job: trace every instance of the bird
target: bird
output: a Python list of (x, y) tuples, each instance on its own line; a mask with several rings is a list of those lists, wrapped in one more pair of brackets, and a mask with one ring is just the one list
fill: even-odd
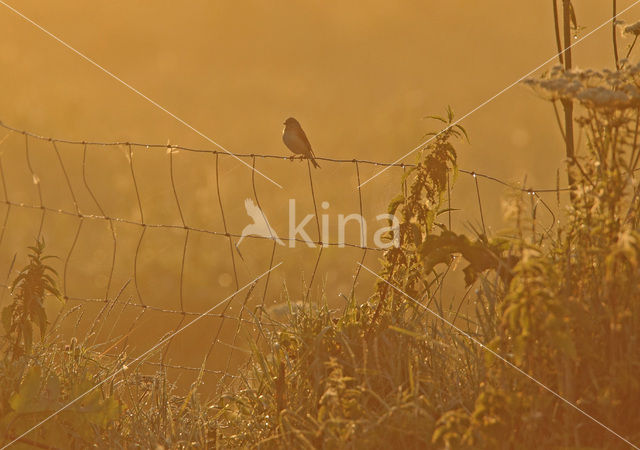
[(235, 245), (238, 252), (241, 257), (243, 257), (239, 250), (239, 245), (245, 237), (253, 235), (272, 239), (281, 245), (285, 245), (283, 241), (279, 239), (275, 231), (274, 231), (260, 207), (255, 204), (252, 199), (247, 198), (244, 203), (247, 214), (254, 222), (248, 225), (242, 230), (241, 237)]
[(284, 144), (295, 154), (301, 155), (311, 160), (311, 162), (315, 168), (320, 168), (320, 165), (316, 162), (314, 153), (307, 137), (299, 122), (294, 117), (290, 117), (284, 122), (283, 139)]

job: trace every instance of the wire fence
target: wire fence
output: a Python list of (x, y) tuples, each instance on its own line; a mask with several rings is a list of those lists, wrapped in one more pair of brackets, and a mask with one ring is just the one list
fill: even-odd
[[(75, 304), (94, 305), (100, 310), (89, 327), (88, 335), (93, 335), (95, 345), (98, 334), (103, 336), (102, 346), (107, 346), (117, 324), (130, 309), (138, 311), (126, 330), (110, 346), (128, 346), (130, 335), (138, 329), (146, 315), (154, 313), (178, 318), (178, 323), (164, 335), (180, 328), (188, 318), (203, 315), (202, 311), (192, 310), (185, 306), (185, 267), (189, 243), (196, 234), (219, 239), (222, 245), (226, 246), (232, 274), (232, 282), (236, 290), (241, 286), (238, 265), (239, 252), (234, 241), (244, 237), (272, 241), (268, 267), (270, 271), (274, 266), (278, 242), (270, 236), (246, 236), (231, 229), (225, 200), (222, 196), (220, 158), (241, 158), (251, 166), (251, 190), (255, 203), (262, 210), (255, 178), (257, 160), (291, 161), (291, 157), (263, 154), (229, 154), (223, 151), (164, 144), (146, 144), (130, 142), (96, 142), (56, 139), (17, 129), (0, 122), (0, 126), (10, 135), (20, 135), (23, 139), (23, 150), (29, 174), (37, 190), (37, 201), (30, 203), (14, 200), (6, 174), (18, 170), (18, 167), (5, 166), (5, 150), (0, 156), (0, 177), (3, 191), (0, 203), (6, 205), (0, 233), (0, 246), (5, 239), (9, 228), (9, 220), (14, 211), (23, 210), (39, 212), (37, 237), (41, 237), (48, 217), (65, 217), (73, 219), (76, 223), (70, 247), (62, 259), (62, 290), (69, 309)], [(235, 299), (225, 304), (221, 311), (204, 314), (208, 318), (217, 322), (209, 331), (214, 334), (208, 341), (202, 367), (185, 365), (167, 357), (173, 338), (167, 343), (158, 361), (144, 360), (147, 365), (190, 372), (202, 372), (224, 378), (234, 379), (231, 368), (234, 353), (242, 352), (238, 345), (241, 327), (258, 327), (270, 319), (265, 306), (270, 280), (270, 272), (265, 278), (259, 293), (252, 287), (250, 295), (246, 295), (234, 313), (231, 305)], [(215, 186), (221, 229), (210, 229), (190, 225), (185, 214), (182, 199), (176, 187), (175, 155), (177, 151), (212, 155), (215, 159)], [(142, 294), (143, 282), (140, 276), (140, 257), (143, 241), (150, 230), (179, 231), (182, 237), (177, 304), (171, 307), (161, 306)], [(139, 219), (111, 215), (91, 185), (87, 172), (87, 150), (96, 147), (123, 147), (128, 155), (129, 177), (135, 193), (134, 207)], [(111, 253), (108, 263), (106, 289), (104, 294), (89, 296), (71, 294), (69, 290), (69, 268), (84, 225), (90, 222), (99, 222), (107, 225), (111, 238)], [(174, 203), (179, 215), (178, 223), (150, 222), (141, 194), (139, 169), (134, 163), (134, 155), (142, 149), (165, 149), (169, 162), (169, 179)], [(313, 171), (307, 163), (310, 202), (313, 206), (318, 234), (318, 240), (282, 236), (281, 241), (309, 244), (317, 248), (310, 278), (306, 285), (305, 299), (309, 298), (325, 248), (350, 248), (361, 252), (361, 264), (369, 253), (379, 254), (383, 249), (366, 245), (363, 239), (360, 244), (334, 241), (322, 242)], [(62, 174), (57, 186), (46, 187), (69, 196), (73, 208), (56, 208), (47, 202), (43, 193), (45, 187), (34, 167), (34, 160), (41, 155), (31, 151), (34, 141), (49, 147)], [(528, 194), (550, 212), (552, 219), (550, 230), (555, 224), (554, 212), (544, 199), (543, 194), (559, 194), (569, 189), (560, 187), (540, 189), (518, 186), (487, 174), (462, 169), (458, 172), (473, 178), (477, 197), (479, 214), (484, 228), (484, 217), (479, 179)], [(116, 228), (120, 224), (140, 228), (131, 259), (133, 268), (130, 276), (117, 293), (113, 294), (119, 238)], [(391, 163), (360, 159), (342, 159), (318, 157), (317, 161), (354, 168), (356, 184), (353, 189), (360, 215), (364, 215), (365, 205), (361, 184), (361, 169), (365, 166), (384, 168), (389, 167), (401, 171), (411, 168), (413, 164)], [(81, 150), (80, 172), (75, 178), (65, 163), (61, 149), (61, 144), (73, 146)], [(212, 370), (207, 364), (214, 348), (219, 345), (228, 346), (227, 362)], [(92, 206), (82, 202), (79, 190), (73, 186), (80, 183)], [(260, 296), (259, 304), (249, 307), (249, 296)], [(359, 266), (353, 277), (352, 293), (356, 285), (359, 274)], [(123, 294), (130, 284), (134, 292), (128, 296)], [(221, 338), (224, 326), (228, 330), (226, 342)], [(110, 322), (111, 331), (104, 339), (104, 331)], [(120, 356), (105, 350), (104, 355), (116, 358)], [(17, 243), (11, 249), (18, 252), (23, 247)], [(89, 209), (97, 209), (99, 214), (88, 213)]]

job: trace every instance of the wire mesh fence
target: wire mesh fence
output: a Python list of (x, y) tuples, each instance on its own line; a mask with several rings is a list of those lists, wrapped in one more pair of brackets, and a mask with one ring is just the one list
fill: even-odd
[[(309, 164), (295, 166), (306, 177), (307, 193), (296, 190), (296, 197), (307, 196), (317, 234), (316, 238), (248, 234), (233, 227), (229, 207), (239, 203), (237, 189), (238, 175), (221, 167), (224, 159), (240, 158), (252, 167), (247, 189), (262, 215), (264, 199), (275, 195), (264, 192), (255, 177), (258, 160), (287, 165), (293, 158), (266, 154), (229, 154), (221, 151), (164, 144), (78, 141), (50, 138), (0, 124), (6, 133), (0, 145), (0, 173), (4, 213), (1, 219), (0, 241), (7, 288), (17, 261), (34, 237), (53, 243), (59, 260), (60, 282), (66, 303), (61, 315), (65, 317), (71, 335), (83, 328), (87, 341), (107, 357), (122, 358), (123, 351), (138, 354), (196, 317), (204, 315), (203, 325), (168, 341), (162, 350), (144, 361), (151, 369), (159, 367), (195, 376), (199, 372), (230, 381), (246, 359), (243, 339), (261, 334), (261, 327), (278, 318), (275, 303), (284, 287), (274, 286), (270, 272), (246, 293), (236, 294), (217, 311), (203, 313), (210, 302), (238, 289), (252, 274), (239, 248), (239, 240), (262, 241), (267, 246), (255, 257), (261, 271), (272, 269), (277, 260), (297, 259), (303, 251), (302, 262), (311, 269), (298, 298), (309, 300), (320, 276), (320, 263), (328, 252), (360, 252), (348, 261), (350, 292), (353, 296), (360, 274), (360, 265), (369, 256), (381, 255), (383, 248), (368, 244), (363, 235), (353, 242), (326, 238), (322, 213), (326, 205), (318, 199), (317, 176)], [(180, 153), (209, 157), (213, 181), (205, 188), (215, 192), (215, 212), (206, 211), (217, 218), (218, 227), (194, 225), (185, 203), (199, 205), (198, 195), (179, 186), (179, 179), (195, 177), (190, 170), (178, 170), (176, 166)], [(341, 197), (352, 197), (356, 215), (364, 216), (369, 206), (361, 186), (363, 169), (391, 168), (389, 177), (399, 181), (402, 173), (414, 165), (359, 159), (316, 158), (322, 164), (349, 169), (353, 176), (328, 181)], [(479, 221), (486, 232), (481, 181), (531, 195), (533, 210), (540, 204), (549, 214), (549, 232), (557, 219), (544, 194), (558, 196), (569, 189), (557, 185), (553, 190), (522, 187), (487, 174), (461, 169), (460, 173), (469, 178), (477, 201)], [(168, 181), (170, 197), (160, 198), (146, 193), (142, 178)], [(168, 171), (161, 174), (147, 157), (152, 150), (156, 158), (168, 161)], [(175, 218), (154, 214), (164, 220), (153, 220), (151, 210), (162, 211), (175, 208)], [(131, 195), (121, 195), (119, 186), (128, 184)], [(167, 262), (169, 253), (178, 255), (173, 267)], [(115, 167), (110, 161), (123, 156), (125, 163)], [(453, 193), (449, 192), (449, 222)], [(293, 257), (296, 244), (304, 247)], [(332, 270), (347, 270), (332, 263)], [(98, 161), (92, 152), (101, 151)], [(176, 287), (174, 295), (166, 293)]]

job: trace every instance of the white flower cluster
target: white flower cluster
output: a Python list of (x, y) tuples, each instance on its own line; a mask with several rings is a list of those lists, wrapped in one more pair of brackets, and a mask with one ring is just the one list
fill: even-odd
[(567, 71), (561, 66), (554, 66), (548, 74), (541, 78), (530, 78), (523, 82), (532, 88), (544, 98), (551, 100), (576, 100), (586, 107), (596, 109), (634, 109), (640, 107), (640, 63), (630, 66), (626, 60), (621, 60), (622, 69), (615, 71), (605, 69), (601, 71), (576, 69)]

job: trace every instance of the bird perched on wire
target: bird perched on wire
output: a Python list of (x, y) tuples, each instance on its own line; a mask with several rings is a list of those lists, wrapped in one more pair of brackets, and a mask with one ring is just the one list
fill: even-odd
[(299, 122), (295, 118), (291, 117), (284, 122), (285, 126), (283, 132), (283, 141), (288, 148), (295, 154), (301, 155), (311, 160), (311, 162), (316, 168), (320, 168), (319, 164), (316, 162), (314, 153), (308, 139)]

